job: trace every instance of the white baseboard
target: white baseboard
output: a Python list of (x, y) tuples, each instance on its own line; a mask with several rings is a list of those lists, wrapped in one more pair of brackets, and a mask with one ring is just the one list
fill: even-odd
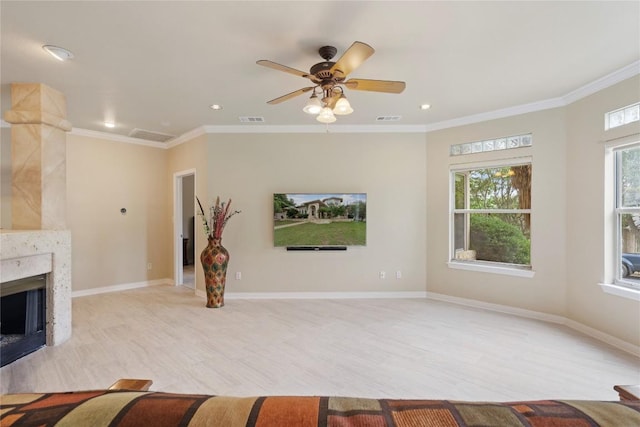
[(116, 285), (83, 290), (72, 291), (71, 296), (73, 298), (107, 293), (141, 288), (150, 286), (165, 285), (173, 285), (173, 280), (166, 278), (164, 279), (158, 279), (154, 280), (130, 283)]
[(430, 292), (427, 292), (427, 298), (456, 304), (519, 316), (564, 325), (585, 335), (589, 336), (635, 356), (640, 358), (640, 346), (637, 346), (565, 317), (529, 310), (463, 298)]
[(565, 324), (567, 319), (561, 316), (553, 315), (545, 313), (497, 304), (484, 302), (476, 300), (457, 297), (431, 292), (427, 292), (427, 298), (461, 305), (514, 315), (522, 317), (535, 319), (558, 324)]
[(640, 347), (629, 343), (625, 341), (604, 333), (598, 330), (569, 319), (566, 319), (565, 325), (570, 328), (617, 348), (640, 358)]

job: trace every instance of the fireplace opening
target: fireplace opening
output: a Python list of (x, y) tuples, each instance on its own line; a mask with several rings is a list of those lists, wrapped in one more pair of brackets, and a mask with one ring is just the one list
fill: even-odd
[(0, 284), (0, 366), (4, 366), (46, 345), (46, 274), (30, 277)]

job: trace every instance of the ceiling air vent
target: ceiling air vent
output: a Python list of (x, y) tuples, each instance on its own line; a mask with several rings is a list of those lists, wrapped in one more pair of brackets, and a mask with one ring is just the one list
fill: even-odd
[(142, 129), (134, 128), (129, 134), (130, 137), (159, 142), (166, 142), (176, 137), (175, 135), (171, 135)]
[(401, 116), (378, 116), (376, 119), (376, 121), (382, 121), (386, 122), (391, 121), (399, 121), (401, 118)]
[(239, 118), (240, 122), (245, 123), (261, 123), (265, 122), (265, 121), (264, 117), (243, 116), (242, 116), (240, 117)]

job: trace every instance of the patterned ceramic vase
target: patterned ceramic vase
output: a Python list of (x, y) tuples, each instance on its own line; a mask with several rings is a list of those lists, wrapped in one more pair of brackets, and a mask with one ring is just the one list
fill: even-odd
[(204, 272), (207, 301), (206, 306), (210, 308), (219, 308), (224, 306), (224, 294), (226, 278), (226, 272), (229, 259), (229, 253), (221, 244), (221, 239), (217, 239), (209, 238), (207, 247), (203, 251), (200, 257)]

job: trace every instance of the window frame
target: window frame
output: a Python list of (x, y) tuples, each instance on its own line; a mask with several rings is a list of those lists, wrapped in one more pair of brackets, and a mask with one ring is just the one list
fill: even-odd
[[(469, 194), (466, 190), (465, 208), (456, 208), (455, 192), (456, 182), (456, 174), (462, 172), (470, 172), (477, 169), (498, 168), (525, 165), (533, 166), (532, 156), (513, 157), (488, 161), (449, 164), (449, 213), (448, 217), (449, 229), (448, 268), (484, 272), (530, 278), (534, 276), (533, 263), (530, 259), (530, 265), (524, 265), (478, 260), (461, 260), (455, 258), (456, 245), (455, 220), (456, 214), (464, 214), (467, 222), (470, 221), (470, 214), (501, 213), (532, 214), (532, 209), (469, 209)], [(468, 237), (465, 237), (465, 248), (468, 247)], [(468, 234), (469, 229), (467, 226), (464, 234)], [(465, 179), (465, 184), (468, 188), (469, 182)], [(532, 243), (533, 239), (530, 239), (530, 246)]]
[(610, 190), (614, 193), (613, 202), (614, 204), (612, 212), (614, 218), (612, 222), (614, 229), (612, 234), (614, 237), (614, 250), (608, 247), (608, 252), (612, 252), (615, 254), (614, 269), (615, 273), (613, 281), (614, 285), (630, 289), (634, 291), (640, 291), (640, 282), (629, 280), (622, 277), (621, 259), (622, 257), (622, 246), (621, 223), (622, 215), (629, 214), (636, 214), (640, 215), (640, 207), (623, 207), (621, 198), (622, 194), (621, 188), (622, 172), (622, 165), (620, 159), (622, 151), (635, 148), (640, 149), (640, 140), (610, 147), (612, 153), (611, 160), (613, 164), (611, 169), (613, 173), (611, 180), (613, 186)]

